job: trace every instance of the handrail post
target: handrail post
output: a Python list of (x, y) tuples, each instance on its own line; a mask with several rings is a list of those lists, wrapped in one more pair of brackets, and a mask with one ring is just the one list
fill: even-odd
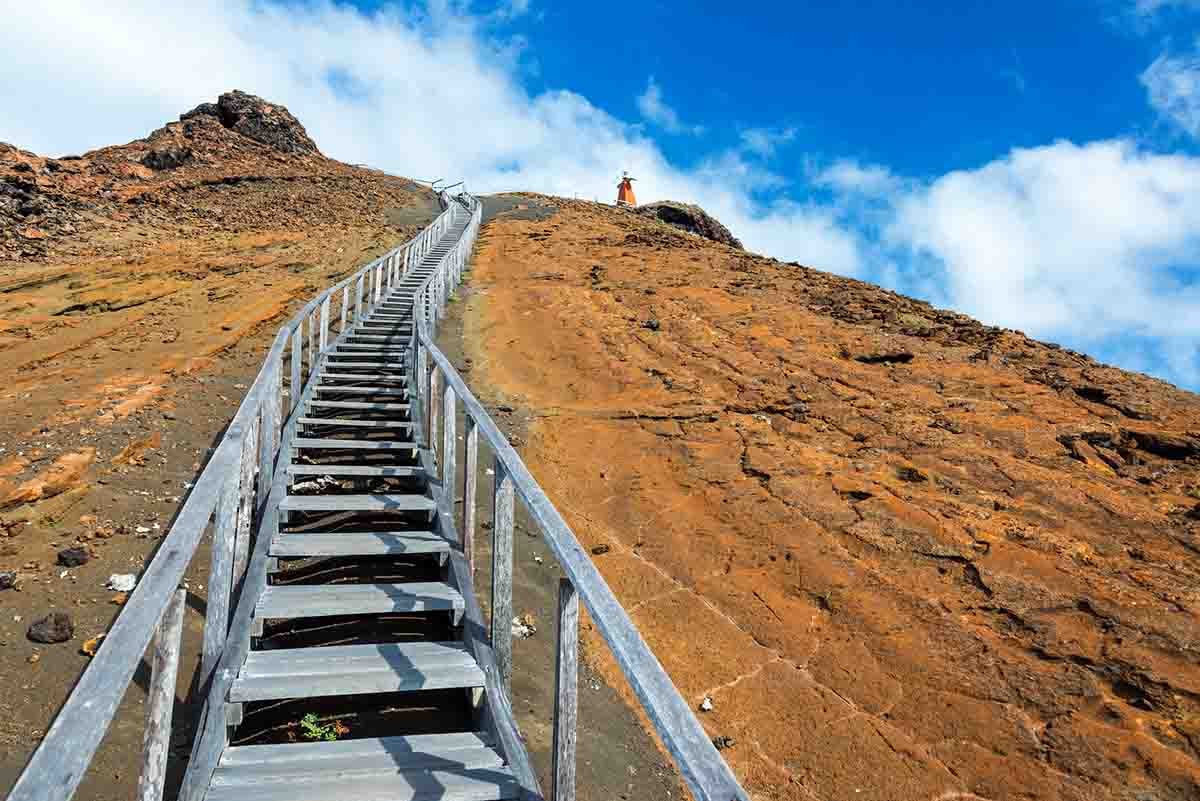
[(462, 545), (468, 568), (468, 575), (473, 583), (475, 568), (474, 546), (476, 522), (476, 506), (479, 432), (476, 422), (469, 413), (465, 413), (465, 465), (464, 472)]
[(137, 801), (161, 801), (165, 783), (174, 705), (176, 698), (176, 684), (184, 613), (186, 605), (186, 590), (177, 589), (167, 607), (158, 627), (153, 650), (150, 687), (146, 704), (146, 722), (144, 731), (142, 765), (137, 788)]
[(556, 623), (557, 642), (552, 757), (553, 801), (574, 801), (575, 793), (578, 674), (578, 643), (579, 599), (572, 582), (566, 577), (560, 579)]
[(302, 365), (302, 325), (298, 324), (292, 333), (291, 352), (291, 371), (289, 391), (289, 397), (291, 412), (294, 413), (300, 402), (302, 391), (301, 375)]
[(443, 445), (440, 463), (444, 507), (444, 511), (452, 521), (455, 509), (456, 493), (456, 398), (454, 388), (448, 383), (444, 392), (442, 413)]
[(435, 364), (431, 372), (429, 382), (429, 390), (426, 396), (429, 400), (426, 406), (425, 412), (427, 416), (429, 447), (436, 453), (438, 446), (437, 436), (438, 432), (438, 423), (437, 416), (440, 410), (441, 389), (440, 384), (440, 368)]
[[(198, 685), (202, 690), (206, 688), (212, 671), (216, 665), (227, 639), (234, 556), (234, 542), (237, 526), (237, 514), (240, 504), (239, 485), (241, 477), (241, 459), (244, 455), (244, 447), (239, 450), (239, 462), (226, 475), (217, 500), (212, 534), (211, 559), (200, 671)], [(247, 432), (240, 430), (230, 432), (233, 437), (241, 439)]]
[(349, 299), (350, 285), (348, 282), (342, 289), (340, 324), (339, 333), (345, 333), (347, 327), (347, 323), (349, 307)]
[(494, 462), (494, 480), (492, 596), (491, 636), (501, 684), (506, 692), (511, 692), (512, 654), (512, 611), (514, 484), (501, 459), (498, 455)]
[(319, 340), (320, 348), (319, 352), (323, 354), (328, 349), (328, 338), (330, 319), (330, 296), (326, 295), (320, 307), (320, 319)]
[(363, 315), (363, 295), (365, 276), (364, 274), (360, 274), (357, 279), (356, 284), (354, 321), (356, 325), (360, 322)]
[(231, 600), (240, 587), (249, 561), (250, 542), (255, 506), (255, 476), (257, 465), (258, 450), (263, 439), (259, 435), (259, 430), (266, 412), (267, 406), (264, 402), (252, 417), (243, 444), (239, 485), (238, 510), (233, 546), (233, 556), (230, 585), (231, 587)]
[(311, 379), (316, 370), (318, 358), (316, 326), (316, 310), (314, 309), (308, 316), (306, 321), (308, 338), (308, 348), (307, 379)]

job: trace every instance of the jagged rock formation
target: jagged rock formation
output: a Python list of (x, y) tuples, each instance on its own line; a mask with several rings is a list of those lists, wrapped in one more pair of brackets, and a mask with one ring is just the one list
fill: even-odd
[[(394, 199), (420, 191), (412, 182), (324, 158), (300, 122), (284, 107), (240, 91), (222, 94), (216, 103), (204, 103), (142, 139), (76, 156), (48, 158), (0, 142), (0, 260), (43, 260), (64, 244), (69, 248), (89, 231), (129, 221), (168, 228), (180, 222), (208, 224), (228, 230), (275, 224), (318, 225), (325, 210), (315, 197), (327, 193), (333, 203), (358, 203), (360, 213), (375, 214), (381, 205), (398, 205)], [(332, 210), (335, 219), (348, 208)], [(238, 191), (249, 184), (258, 184), (247, 191)]]
[(221, 95), (216, 104), (204, 103), (180, 116), (180, 121), (199, 120), (208, 117), (218, 119), (222, 126), (282, 152), (320, 155), (318, 148), (308, 135), (302, 124), (284, 107), (271, 104), (256, 96), (236, 90)]
[(661, 201), (638, 206), (635, 210), (638, 214), (658, 220), (674, 227), (738, 249), (744, 249), (742, 243), (721, 223), (696, 205), (670, 201)]
[[(862, 282), (738, 252), (603, 205), (541, 197), (553, 214), (502, 215), (483, 232), (465, 307), (472, 382), (488, 383), (530, 426), (522, 452), (684, 694), (697, 708), (709, 697), (713, 708), (700, 717), (754, 797), (926, 801), (937, 798), (1190, 801), (1200, 796), (1200, 396)], [(584, 637), (605, 675), (615, 675), (593, 633)]]

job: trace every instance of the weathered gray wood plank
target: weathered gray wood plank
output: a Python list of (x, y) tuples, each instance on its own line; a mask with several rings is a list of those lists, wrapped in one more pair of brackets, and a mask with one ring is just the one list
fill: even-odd
[(438, 417), (442, 413), (441, 402), (441, 391), (440, 372), (435, 366), (430, 377), (430, 385), (428, 397), (429, 438), (430, 448), (439, 457), (438, 451), (443, 444), (439, 442), (438, 435), (439, 428)]
[(463, 528), (462, 547), (467, 562), (470, 578), (473, 583), (475, 572), (474, 562), (476, 521), (478, 470), (478, 427), (470, 416), (466, 414), (465, 460), (463, 502)]
[(501, 685), (506, 694), (511, 691), (512, 655), (512, 613), (514, 488), (513, 481), (498, 455), (494, 467), (493, 555), (491, 641), (501, 678)]
[(324, 353), (328, 347), (328, 339), (330, 319), (330, 302), (331, 298), (327, 295), (322, 302), (320, 307), (319, 338), (319, 352)]
[(457, 454), (456, 431), (456, 398), (452, 388), (447, 387), (442, 403), (443, 435), (441, 462), (440, 466), (443, 491), (443, 511), (453, 517), (456, 497), (456, 458)]
[(290, 367), (291, 371), (289, 391), (290, 396), (291, 412), (295, 410), (299, 404), (303, 389), (302, 380), (302, 332), (301, 327), (297, 326), (292, 334)]
[(162, 801), (170, 743), (184, 611), (186, 607), (186, 590), (180, 589), (175, 592), (158, 627), (152, 656), (151, 679), (146, 705), (146, 722), (144, 731), (142, 763), (137, 792), (137, 801)]
[(569, 579), (563, 578), (559, 581), (558, 610), (556, 621), (557, 648), (556, 655), (555, 695), (553, 726), (552, 762), (553, 801), (574, 801), (576, 793), (576, 748), (577, 724), (579, 603), (577, 594)]
[[(224, 647), (227, 634), (232, 586), (234, 547), (237, 525), (237, 514), (240, 503), (239, 484), (241, 473), (240, 464), (227, 472), (217, 503), (212, 535), (211, 558), (199, 680), (198, 686), (205, 687)], [(232, 435), (238, 447), (239, 459), (242, 454), (243, 431), (239, 430)]]
[[(253, 520), (255, 512), (255, 476), (257, 465), (257, 450), (260, 444), (259, 430), (260, 422), (259, 416), (253, 416), (250, 422), (250, 427), (244, 439), (239, 484), (239, 505), (235, 532), (231, 581), (232, 592), (236, 593), (242, 584), (246, 567), (248, 563)], [(223, 638), (227, 633), (227, 626), (222, 633)]]

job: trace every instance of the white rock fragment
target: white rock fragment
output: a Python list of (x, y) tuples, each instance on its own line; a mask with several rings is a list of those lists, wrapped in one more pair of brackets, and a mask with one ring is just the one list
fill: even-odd
[(105, 586), (109, 589), (119, 592), (128, 592), (133, 590), (137, 582), (137, 577), (133, 574), (111, 574)]
[(714, 707), (711, 697), (705, 697), (699, 706), (700, 710), (705, 712), (712, 711)]
[(531, 637), (536, 631), (533, 616), (527, 613), (513, 618), (511, 631), (514, 638), (524, 639)]

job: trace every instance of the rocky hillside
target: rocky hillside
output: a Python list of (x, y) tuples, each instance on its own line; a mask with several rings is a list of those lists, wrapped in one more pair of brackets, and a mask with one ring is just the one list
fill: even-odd
[[(0, 269), (6, 261), (39, 262), (56, 255), (77, 255), (94, 244), (90, 235), (134, 224), (168, 236), (184, 227), (232, 232), (285, 227), (301, 230), (352, 220), (357, 215), (382, 219), (389, 208), (411, 206), (414, 196), (429, 195), (410, 181), (324, 158), (299, 121), (284, 108), (236, 90), (221, 96), (216, 103), (203, 103), (143, 139), (77, 156), (45, 158), (0, 142)], [(423, 196), (421, 205), (428, 206), (432, 199)]]
[[(324, 157), (301, 124), (283, 107), (238, 91), (193, 109), (142, 139), (76, 156), (48, 158), (0, 143), (0, 610), (0, 796), (9, 786), (88, 659), (80, 645), (108, 628), (122, 598), (104, 588), (109, 575), (136, 572), (158, 543), (209, 448), (237, 406), (280, 322), (320, 289), (419, 230), (438, 210), (435, 196), (407, 180)], [(134, 796), (137, 773), (127, 767), (141, 746), (141, 708), (135, 701), (122, 711), (78, 800)], [(29, 626), (54, 611), (68, 614), (73, 634), (66, 643), (32, 642)], [(202, 549), (187, 585), (202, 600), (207, 556)], [(186, 637), (199, 631), (199, 618), (189, 611)]]
[[(711, 734), (756, 799), (1035, 799), (1183, 801), (1200, 796), (1200, 396), (1102, 364), (1089, 357), (856, 281), (760, 257), (599, 204), (531, 196), (484, 228), (466, 306), (470, 375), (530, 426), (522, 451), (687, 699)], [(617, 675), (594, 634), (589, 657)]]

